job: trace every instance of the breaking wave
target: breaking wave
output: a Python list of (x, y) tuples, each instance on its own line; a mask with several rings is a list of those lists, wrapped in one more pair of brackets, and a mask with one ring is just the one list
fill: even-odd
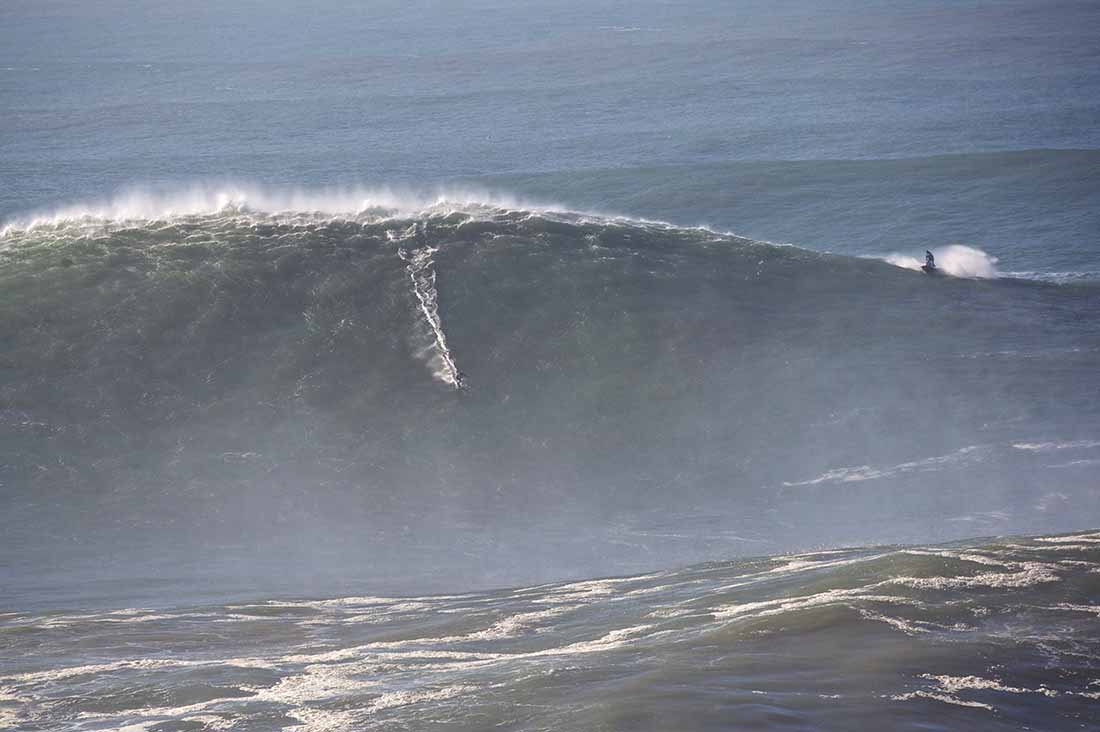
[[(958, 244), (932, 249), (938, 269), (945, 273), (956, 277), (990, 279), (1001, 276), (996, 266), (998, 259), (977, 248)], [(893, 254), (883, 257), (883, 260), (897, 267), (919, 271), (924, 264), (923, 260), (912, 256), (900, 254)]]
[[(1068, 530), (1100, 518), (1086, 445), (1100, 436), (1095, 319), (1087, 318), (1096, 288), (1006, 280), (947, 288), (874, 260), (824, 254), (703, 229), (537, 206), (463, 191), (421, 196), (383, 191), (297, 192), (226, 186), (131, 194), (8, 223), (0, 241), (0, 427), (5, 433), (0, 470), (6, 509), (0, 517), (16, 562), (67, 550), (99, 578), (133, 570), (100, 559), (120, 551), (176, 572), (179, 554), (205, 559), (186, 566), (222, 568), (227, 584), (277, 588), (304, 576), (324, 589), (350, 575), (408, 592), (455, 584), (485, 586), (667, 566), (725, 555), (848, 543), (959, 538), (976, 525), (1008, 531)], [(89, 529), (71, 544), (55, 541), (77, 520)], [(943, 267), (962, 267), (964, 249), (940, 251)], [(1082, 448), (1047, 448), (1053, 438)]]
[(442, 188), (430, 192), (390, 187), (351, 187), (320, 189), (299, 189), (232, 183), (228, 184), (197, 184), (185, 187), (133, 187), (97, 202), (71, 204), (12, 218), (0, 228), (0, 237), (40, 228), (82, 224), (114, 228), (122, 225), (156, 221), (164, 222), (185, 217), (208, 217), (220, 214), (245, 216), (252, 214), (281, 217), (290, 220), (311, 216), (316, 219), (343, 217), (393, 216), (449, 207), (459, 209), (479, 206), (543, 211), (547, 207), (498, 192), (472, 189)]

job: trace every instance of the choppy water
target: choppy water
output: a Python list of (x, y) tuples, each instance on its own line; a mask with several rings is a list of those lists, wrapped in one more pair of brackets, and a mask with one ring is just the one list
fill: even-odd
[(315, 732), (360, 729), (659, 730), (674, 729), (1013, 729), (1075, 730), (1095, 728), (1100, 708), (1100, 533), (924, 547), (871, 547), (713, 563), (643, 575), (451, 595), (284, 600), (182, 608), (69, 613), (16, 612), (0, 616), (0, 719), (12, 730), (299, 730)]

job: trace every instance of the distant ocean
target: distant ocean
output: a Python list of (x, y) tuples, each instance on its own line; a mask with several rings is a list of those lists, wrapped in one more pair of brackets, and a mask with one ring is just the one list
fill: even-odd
[[(0, 728), (19, 730), (335, 730), (1100, 729), (1100, 90), (1100, 6), (1091, 2), (371, 3), (83, 3), (45, 1), (0, 6)], [(936, 255), (938, 274), (920, 272), (926, 249)]]

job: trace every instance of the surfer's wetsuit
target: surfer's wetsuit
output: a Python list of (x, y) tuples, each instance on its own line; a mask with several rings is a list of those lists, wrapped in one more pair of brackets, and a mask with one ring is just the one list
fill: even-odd
[(933, 254), (930, 251), (926, 250), (926, 262), (925, 267), (929, 269), (935, 269), (936, 266)]

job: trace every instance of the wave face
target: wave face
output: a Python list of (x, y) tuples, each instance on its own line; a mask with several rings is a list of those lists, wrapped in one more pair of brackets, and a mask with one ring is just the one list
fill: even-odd
[(778, 730), (917, 729), (1078, 730), (1098, 709), (1100, 532), (939, 546), (849, 549), (708, 564), (644, 575), (443, 596), (271, 601), (154, 611), (137, 609), (74, 613), (10, 613), (0, 617), (6, 660), (0, 671), (0, 722), (16, 729), (182, 729), (327, 731), (384, 729), (651, 730), (774, 729)]
[[(7, 227), (0, 243), (0, 410), (4, 548), (14, 600), (43, 597), (33, 583), (47, 581), (94, 599), (103, 580), (154, 577), (165, 594), (184, 592), (196, 575), (230, 593), (310, 588), (326, 595), (363, 581), (401, 591), (511, 584), (814, 546), (959, 538), (978, 534), (1070, 530), (1100, 523), (1094, 475), (1100, 435), (1100, 324), (1090, 314), (1098, 285), (931, 278), (871, 260), (826, 255), (664, 224), (490, 204), (277, 196), (248, 200), (205, 193), (188, 206), (155, 202), (68, 212)], [(126, 593), (156, 604), (154, 585), (134, 583)], [(1020, 444), (1066, 444), (1065, 450), (1018, 450)]]

